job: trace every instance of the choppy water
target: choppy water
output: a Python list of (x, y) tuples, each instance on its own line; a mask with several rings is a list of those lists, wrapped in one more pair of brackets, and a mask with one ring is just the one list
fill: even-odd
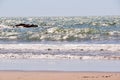
[[(119, 44), (120, 36), (120, 16), (106, 16), (102, 17), (98, 16), (93, 16), (95, 17), (8, 17), (1, 17), (0, 20), (0, 40), (3, 41), (23, 41), (57, 41), (61, 41), (86, 42), (114, 42), (112, 43), (118, 42)], [(13, 28), (14, 24), (15, 25), (20, 23), (31, 24), (35, 24), (39, 26), (40, 27), (34, 28)]]
[[(104, 50), (105, 47), (101, 47), (96, 53), (96, 51), (87, 49), (88, 50), (84, 50), (85, 47), (81, 48), (72, 49), (72, 47), (68, 50), (59, 50), (59, 49), (59, 45), (57, 44), (68, 44), (68, 46), (72, 46), (70, 44), (76, 45), (83, 44), (91, 44), (93, 43), (97, 45), (98, 44), (120, 44), (120, 16), (102, 16), (104, 17), (98, 16), (94, 16), (90, 17), (1, 17), (0, 20), (0, 47), (1, 45), (0, 52), (0, 57), (3, 58), (21, 58), (19, 57), (25, 58), (37, 57), (41, 58), (41, 56), (44, 57), (51, 57), (56, 59), (56, 57), (59, 58), (71, 58), (76, 57), (82, 59), (87, 56), (87, 59), (116, 59), (120, 59), (120, 49), (118, 48), (117, 48), (116, 52), (114, 46), (110, 46), (110, 47), (114, 48), (112, 51), (112, 48), (109, 52), (109, 47), (108, 45), (108, 49)], [(8, 47), (7, 46), (3, 48), (4, 45), (7, 44), (21, 44), (22, 42), (22, 45), (28, 43), (26, 44), (31, 44), (56, 45), (58, 48), (58, 49), (55, 49), (51, 50), (51, 46), (49, 49), (37, 50), (32, 49), (32, 48), (27, 50), (25, 49), (8, 49)], [(35, 28), (14, 27), (16, 26), (14, 25), (20, 24), (20, 23), (27, 24), (34, 24), (39, 26)], [(93, 47), (93, 49), (98, 49), (95, 47)], [(39, 46), (42, 47), (44, 46)]]

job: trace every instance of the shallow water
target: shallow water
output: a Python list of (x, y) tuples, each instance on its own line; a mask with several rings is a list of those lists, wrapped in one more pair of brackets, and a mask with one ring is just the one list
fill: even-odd
[(118, 60), (75, 60), (59, 59), (0, 59), (0, 70), (16, 70), (31, 71), (100, 71), (115, 72), (120, 72), (120, 61)]
[(0, 58), (3, 59), (77, 59), (81, 60), (90, 59), (98, 60), (102, 59), (107, 60), (105, 59), (110, 60), (120, 60), (120, 45), (118, 44), (74, 44), (70, 43), (62, 44), (64, 43), (54, 44), (46, 44), (42, 43), (44, 44), (0, 44)]

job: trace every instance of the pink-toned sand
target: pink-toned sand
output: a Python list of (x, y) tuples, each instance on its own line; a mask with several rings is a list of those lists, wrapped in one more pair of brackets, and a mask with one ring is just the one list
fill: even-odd
[(108, 72), (110, 73), (98, 72), (51, 72), (53, 71), (49, 72), (45, 71), (46, 72), (39, 71), (41, 72), (32, 72), (16, 71), (0, 71), (0, 80), (120, 80), (120, 73), (112, 73)]

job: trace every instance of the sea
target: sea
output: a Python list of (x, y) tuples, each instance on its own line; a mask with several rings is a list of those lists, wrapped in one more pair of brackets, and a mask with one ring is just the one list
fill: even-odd
[[(99, 71), (116, 72), (120, 72), (120, 16), (73, 16), (69, 17), (63, 16), (50, 17), (46, 16), (47, 17), (0, 17), (0, 70), (10, 70), (37, 71)], [(36, 25), (39, 27), (31, 27), (17, 26), (15, 25), (20, 25), (18, 24)]]

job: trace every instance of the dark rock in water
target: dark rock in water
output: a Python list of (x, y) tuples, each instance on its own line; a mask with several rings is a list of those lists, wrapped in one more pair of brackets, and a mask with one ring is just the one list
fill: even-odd
[(30, 24), (24, 24), (23, 23), (15, 25), (15, 27), (24, 26), (22, 27), (29, 28), (34, 27), (38, 27), (38, 25)]

